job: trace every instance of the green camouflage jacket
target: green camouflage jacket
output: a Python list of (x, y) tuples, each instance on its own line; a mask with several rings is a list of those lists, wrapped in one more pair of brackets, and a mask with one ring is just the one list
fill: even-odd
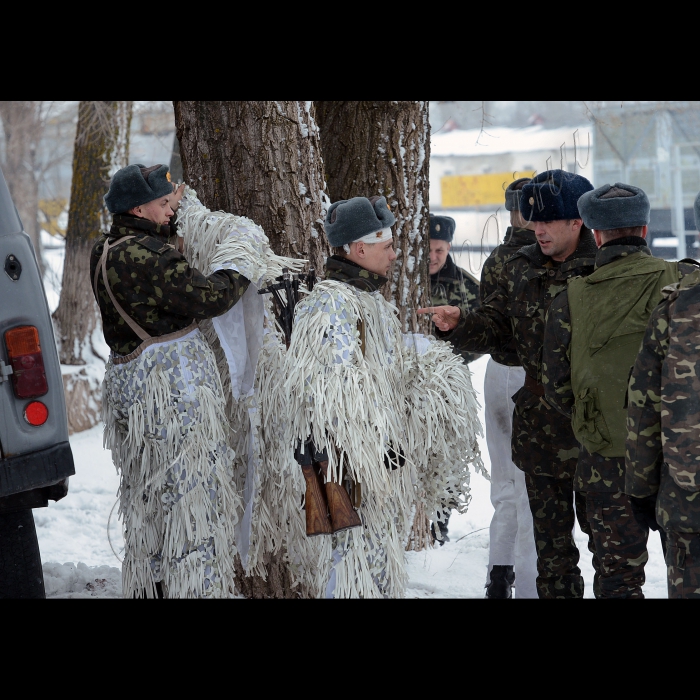
[[(571, 383), (570, 349), (572, 334), (571, 317), (567, 290), (563, 290), (552, 303), (547, 316), (542, 367), (542, 380), (547, 401), (570, 419), (575, 399)], [(581, 445), (573, 487), (578, 491), (602, 491), (615, 492), (624, 490), (625, 470), (624, 457), (607, 457), (591, 452)], [(643, 239), (629, 237), (597, 249), (595, 261), (595, 269), (638, 253), (650, 255), (650, 251)], [(698, 268), (686, 263), (680, 263), (679, 272), (683, 275), (689, 274)], [(620, 396), (621, 406), (625, 396)]]
[[(441, 270), (430, 276), (431, 286), (431, 302), (432, 306), (450, 305), (463, 307), (470, 311), (480, 307), (480, 294), (478, 281), (469, 273), (455, 264), (452, 257), (448, 254), (445, 264)], [(482, 355), (466, 352), (461, 354), (465, 362), (469, 363)]]
[(656, 513), (659, 524), (667, 530), (683, 532), (700, 532), (700, 397), (698, 334), (700, 330), (700, 271), (696, 271), (672, 287), (664, 288), (665, 298), (651, 315), (642, 346), (631, 374), (628, 393), (628, 429), (625, 464), (625, 492), (634, 497), (657, 496)]
[(563, 262), (557, 262), (543, 254), (537, 243), (522, 248), (506, 262), (497, 283), (497, 287), (477, 311), (466, 311), (463, 307), (457, 327), (448, 333), (435, 332), (437, 336), (453, 343), (457, 352), (467, 351), (485, 353), (506, 352), (513, 340), (519, 363), (531, 379), (541, 383), (541, 362), (545, 315), (553, 298), (566, 287), (567, 278), (579, 275), (589, 275), (593, 270), (597, 247), (591, 233), (586, 230), (582, 235), (577, 248), (573, 254)]
[[(186, 259), (169, 242), (172, 232), (170, 226), (160, 225), (135, 216), (121, 214), (113, 216), (113, 224), (107, 236), (101, 236), (93, 246), (90, 259), (91, 284), (104, 249), (105, 240), (109, 240), (111, 246), (107, 258), (107, 276), (114, 295), (128, 315), (148, 333), (155, 337), (181, 330), (196, 320), (207, 319), (224, 313), (235, 304), (251, 283), (239, 273), (230, 270), (217, 272), (207, 277), (189, 265)], [(110, 299), (100, 271), (97, 282), (97, 299), (101, 314), (105, 339), (112, 351), (120, 355), (130, 354), (142, 342), (120, 316)], [(132, 235), (136, 237), (119, 244), (118, 239)]]
[[(537, 239), (533, 231), (528, 229), (508, 227), (505, 234), (503, 242), (494, 249), (484, 263), (481, 274), (480, 297), (482, 305), (490, 295), (496, 291), (498, 279), (507, 260), (525, 246), (535, 244)], [(490, 354), (495, 361), (507, 366), (520, 366), (515, 348), (515, 344), (513, 340), (507, 352), (497, 352)]]

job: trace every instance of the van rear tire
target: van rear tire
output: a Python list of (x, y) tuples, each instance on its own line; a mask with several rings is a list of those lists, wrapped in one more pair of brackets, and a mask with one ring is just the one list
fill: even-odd
[(0, 599), (46, 598), (40, 553), (32, 509), (26, 509), (10, 513), (0, 514)]

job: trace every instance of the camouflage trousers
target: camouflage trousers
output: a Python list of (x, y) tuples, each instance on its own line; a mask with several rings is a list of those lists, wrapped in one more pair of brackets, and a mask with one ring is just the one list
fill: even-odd
[(595, 570), (594, 593), (598, 594), (601, 568), (593, 542), (591, 528), (586, 515), (586, 502), (584, 494), (573, 492), (573, 478), (560, 479), (526, 473), (525, 478), (534, 528), (534, 536), (537, 553), (537, 591), (540, 599), (583, 598), (584, 583), (578, 563), (580, 555), (573, 536), (575, 512), (581, 530), (589, 537), (588, 548), (593, 556), (593, 565)]
[(512, 434), (512, 460), (524, 472), (531, 512), (533, 517), (534, 535), (537, 554), (537, 590), (540, 598), (579, 598), (583, 596), (584, 584), (578, 564), (579, 554), (573, 536), (575, 512), (582, 530), (589, 536), (588, 548), (594, 556), (594, 567), (598, 572), (599, 566), (592, 541), (592, 533), (586, 518), (585, 496), (575, 493), (573, 481), (579, 452), (579, 447), (568, 420), (538, 396), (523, 387), (513, 397), (515, 404)]
[(648, 559), (647, 544), (650, 526), (647, 513), (642, 499), (633, 499), (621, 492), (585, 492), (586, 518), (591, 530), (598, 581), (595, 592), (596, 598), (618, 598), (643, 599), (642, 586), (645, 581), (644, 567)]
[(685, 533), (673, 531), (667, 531), (667, 541), (666, 558), (668, 582), (668, 598), (681, 598), (700, 599), (700, 533)]

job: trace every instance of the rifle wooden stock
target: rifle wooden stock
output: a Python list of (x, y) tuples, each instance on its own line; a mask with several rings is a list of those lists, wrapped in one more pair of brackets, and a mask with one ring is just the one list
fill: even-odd
[(327, 467), (328, 469), (328, 461), (315, 463), (318, 465), (326, 479), (325, 488), (326, 496), (330, 513), (330, 519), (333, 533), (356, 527), (361, 527), (362, 523), (358, 513), (354, 510), (347, 491), (341, 484), (328, 480)]
[(306, 532), (307, 536), (312, 536), (324, 534), (332, 534), (333, 530), (328, 514), (328, 506), (324, 492), (321, 486), (319, 475), (316, 469), (313, 465), (302, 466), (301, 466), (306, 484), (305, 502), (306, 520)]

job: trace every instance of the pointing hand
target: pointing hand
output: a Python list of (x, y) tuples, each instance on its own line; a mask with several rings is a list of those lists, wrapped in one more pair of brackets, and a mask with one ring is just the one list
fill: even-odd
[(460, 311), (459, 307), (451, 306), (440, 306), (436, 307), (421, 308), (417, 310), (418, 314), (432, 313), (432, 321), (439, 330), (445, 332), (452, 330), (457, 326), (460, 318)]

